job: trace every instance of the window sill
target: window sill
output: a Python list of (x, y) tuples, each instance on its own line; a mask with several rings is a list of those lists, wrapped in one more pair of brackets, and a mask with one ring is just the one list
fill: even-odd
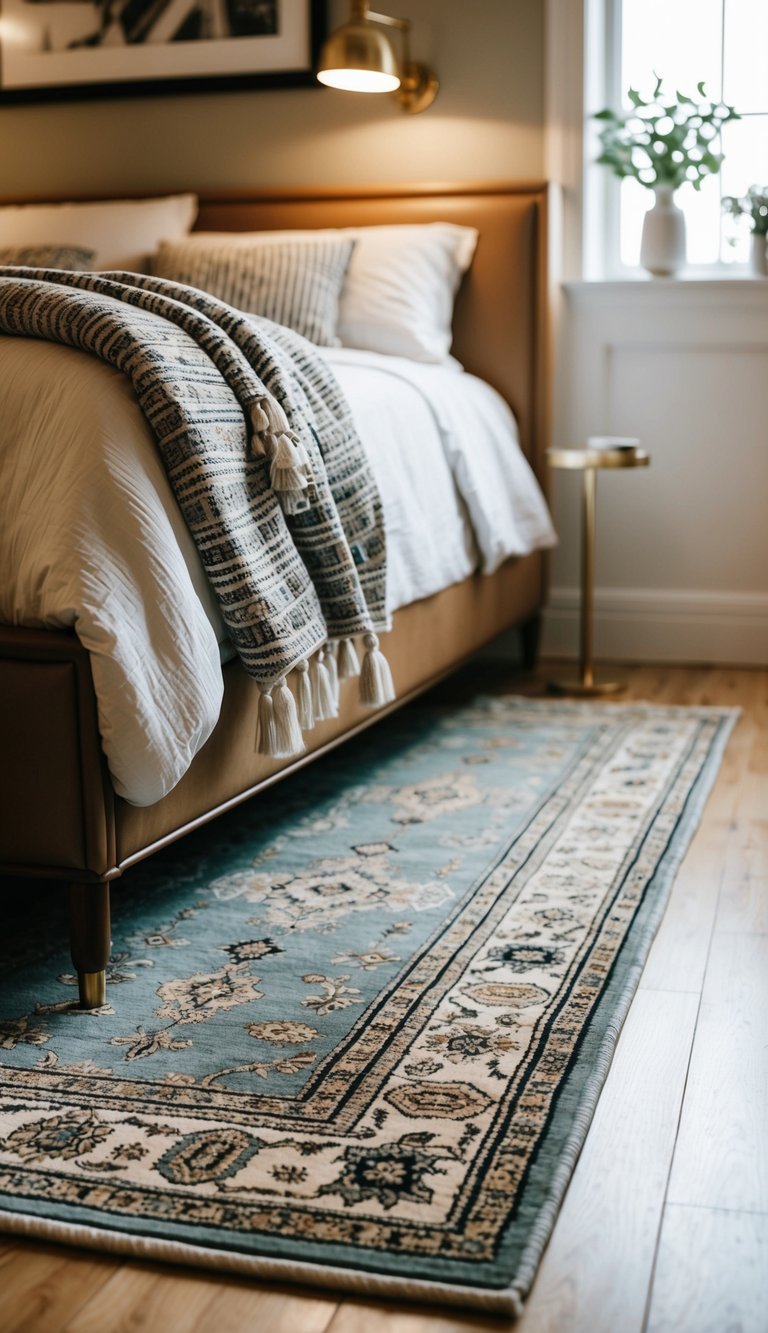
[(674, 278), (655, 278), (638, 270), (637, 275), (613, 279), (568, 281), (562, 284), (570, 303), (576, 306), (614, 305), (619, 304), (657, 305), (665, 308), (676, 307), (739, 306), (753, 309), (768, 308), (768, 278), (743, 273), (738, 275), (711, 274), (703, 277), (700, 272), (684, 273)]

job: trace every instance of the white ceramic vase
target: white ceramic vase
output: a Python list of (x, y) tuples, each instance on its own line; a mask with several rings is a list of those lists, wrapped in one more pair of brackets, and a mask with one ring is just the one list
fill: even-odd
[(686, 263), (686, 237), (685, 218), (682, 211), (674, 202), (672, 188), (663, 186), (654, 187), (655, 203), (645, 214), (643, 226), (640, 259), (641, 265), (653, 275), (659, 277), (670, 277), (679, 271)]
[(753, 231), (751, 235), (750, 264), (751, 271), (754, 276), (768, 277), (768, 236)]

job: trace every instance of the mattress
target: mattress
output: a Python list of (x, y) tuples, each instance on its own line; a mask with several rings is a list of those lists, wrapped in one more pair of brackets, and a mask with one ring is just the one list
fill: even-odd
[[(152, 805), (175, 786), (217, 722), (223, 691), (221, 663), (230, 654), (221, 619), (130, 384), (114, 369), (80, 351), (47, 343), (0, 338), (0, 492), (4, 501), (0, 532), (0, 621), (26, 626), (72, 628), (90, 654), (103, 744), (115, 790), (131, 804)], [(387, 602), (392, 611), (459, 581), (478, 568), (490, 573), (505, 559), (554, 544), (554, 535), (546, 504), (518, 444), (514, 418), (491, 387), (452, 366), (418, 364), (372, 353), (335, 349), (324, 353), (347, 396), (381, 491), (388, 541)]]

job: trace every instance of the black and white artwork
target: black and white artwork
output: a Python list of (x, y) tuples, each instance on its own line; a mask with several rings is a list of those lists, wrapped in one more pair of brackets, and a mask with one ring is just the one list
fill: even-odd
[(78, 0), (24, 0), (24, 6), (40, 27), (41, 49), (51, 51), (71, 51), (88, 47), (115, 47), (143, 43), (161, 43), (220, 40), (233, 37), (277, 36), (278, 32), (278, 0)]
[(298, 85), (311, 82), (317, 49), (324, 34), (324, 0), (0, 0), (0, 97), (6, 100), (31, 100), (60, 96), (99, 96), (137, 91), (185, 91), (202, 88)]

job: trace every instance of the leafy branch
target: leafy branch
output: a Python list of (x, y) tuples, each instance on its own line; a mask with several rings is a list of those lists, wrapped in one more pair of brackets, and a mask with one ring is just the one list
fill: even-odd
[(735, 218), (742, 216), (748, 216), (751, 220), (753, 234), (768, 236), (768, 186), (760, 186), (752, 184), (743, 197), (723, 196), (722, 205), (724, 211)]
[(632, 177), (648, 188), (660, 186), (674, 190), (689, 181), (697, 191), (708, 176), (718, 173), (724, 156), (714, 148), (723, 125), (739, 118), (733, 106), (707, 100), (704, 82), (697, 84), (698, 100), (677, 90), (672, 98), (664, 95), (662, 78), (656, 76), (653, 94), (646, 100), (636, 88), (627, 90), (632, 110), (621, 114), (607, 107), (596, 114), (595, 119), (603, 123), (599, 135), (602, 150), (596, 161), (607, 166), (620, 178)]

